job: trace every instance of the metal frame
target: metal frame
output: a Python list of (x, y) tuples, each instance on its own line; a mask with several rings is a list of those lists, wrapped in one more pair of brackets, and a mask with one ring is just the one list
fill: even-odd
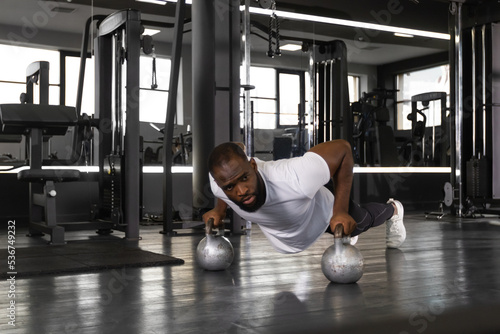
[[(99, 131), (99, 140), (96, 145), (100, 170), (99, 181), (100, 187), (100, 203), (99, 214), (102, 218), (111, 220), (115, 229), (124, 231), (128, 240), (139, 240), (139, 235), (141, 184), (142, 172), (141, 168), (139, 118), (139, 59), (141, 47), (140, 40), (141, 30), (140, 11), (129, 9), (112, 14), (102, 21), (99, 28), (95, 45), (96, 69), (96, 78), (95, 90), (96, 98), (95, 115), (100, 120)], [(109, 208), (103, 206), (104, 199), (109, 197)], [(122, 81), (122, 66), (125, 66), (126, 78)], [(122, 99), (124, 98), (126, 110), (122, 110)], [(125, 86), (125, 93), (122, 97), (123, 83)], [(123, 127), (123, 118), (125, 122)]]
[(173, 210), (172, 197), (173, 197), (172, 163), (172, 151), (166, 148), (171, 147), (174, 129), (174, 119), (176, 114), (177, 96), (177, 92), (179, 79), (180, 65), (182, 46), (182, 38), (184, 23), (185, 9), (186, 5), (184, 0), (178, 0), (176, 7), (176, 22), (174, 28), (174, 42), (173, 42), (170, 79), (169, 85), (170, 89), (168, 96), (167, 111), (165, 122), (163, 141), (163, 170), (163, 229), (160, 233), (169, 234), (174, 234), (174, 227), (172, 214)]

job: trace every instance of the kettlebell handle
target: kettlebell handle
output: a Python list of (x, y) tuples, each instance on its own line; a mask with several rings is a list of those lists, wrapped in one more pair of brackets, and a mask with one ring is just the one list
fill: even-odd
[(337, 224), (334, 230), (334, 238), (338, 239), (339, 238), (343, 238), (344, 234), (343, 224)]
[[(210, 218), (207, 222), (205, 229), (206, 235), (212, 235), (212, 231), (214, 226), (214, 218)], [(223, 228), (219, 228), (218, 235), (223, 235)]]
[(214, 218), (210, 218), (210, 220), (209, 218), (205, 227), (205, 231), (206, 235), (211, 235), (212, 233), (212, 231), (214, 223)]

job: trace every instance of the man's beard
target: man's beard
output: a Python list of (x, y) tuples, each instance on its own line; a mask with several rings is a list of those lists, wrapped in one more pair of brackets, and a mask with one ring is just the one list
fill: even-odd
[(258, 210), (262, 205), (261, 201), (259, 199), (259, 194), (257, 193), (255, 193), (250, 196), (255, 196), (255, 201), (253, 205), (252, 206), (248, 206), (242, 203), (244, 202), (240, 201), (235, 202), (235, 203), (238, 207), (244, 211), (249, 212), (254, 212)]

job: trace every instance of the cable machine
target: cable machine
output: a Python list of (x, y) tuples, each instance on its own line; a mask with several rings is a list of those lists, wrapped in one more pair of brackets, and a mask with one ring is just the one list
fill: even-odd
[(313, 82), (315, 101), (313, 108), (313, 122), (314, 126), (313, 135), (313, 141), (314, 145), (335, 139), (344, 139), (352, 143), (352, 118), (350, 110), (349, 99), (347, 61), (347, 49), (345, 43), (337, 40), (325, 45), (315, 45), (312, 54), (314, 65), (313, 75), (311, 79)]
[(500, 204), (500, 183), (499, 179), (500, 161), (500, 119), (498, 109), (500, 105), (500, 93), (498, 77), (496, 73), (500, 72), (500, 50), (496, 42), (500, 37), (500, 28), (498, 24), (490, 22), (491, 16), (481, 17), (482, 24), (478, 24), (477, 17), (470, 21), (468, 26), (464, 27), (469, 16), (462, 16), (462, 1), (451, 3), (451, 13), (454, 17), (454, 37), (452, 41), (452, 68), (454, 87), (452, 94), (454, 105), (451, 114), (454, 120), (452, 124), (452, 141), (451, 161), (452, 173), (450, 182), (453, 194), (451, 208), (452, 213), (459, 217), (474, 217), (478, 214), (489, 212), (498, 213), (492, 206)]
[(98, 138), (94, 142), (94, 149), (99, 165), (99, 205), (97, 209), (99, 219), (111, 221), (115, 229), (125, 231), (127, 239), (139, 240), (139, 229), (142, 186), (141, 188), (142, 170), (139, 124), (139, 60), (141, 49), (145, 45), (141, 45), (141, 27), (140, 11), (128, 9), (114, 13), (102, 21), (98, 28), (94, 51), (95, 57), (95, 117), (99, 119)]
[(465, 159), (465, 168), (464, 215), (473, 215), (477, 212), (487, 212), (491, 204), (500, 204), (500, 185), (498, 171), (500, 167), (500, 138), (498, 134), (500, 127), (499, 109), (500, 105), (500, 93), (498, 79), (496, 74), (500, 69), (500, 63), (497, 59), (500, 55), (500, 49), (495, 43), (500, 37), (500, 25), (492, 23), (472, 27), (464, 31), (464, 44), (467, 51), (463, 59), (472, 66), (464, 66), (464, 96), (471, 96), (472, 100), (466, 111), (469, 117), (464, 117), (464, 135), (473, 140), (464, 140), (463, 155)]

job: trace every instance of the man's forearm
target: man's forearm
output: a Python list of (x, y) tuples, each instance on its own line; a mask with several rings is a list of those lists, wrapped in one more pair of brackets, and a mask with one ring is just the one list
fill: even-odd
[(227, 210), (228, 205), (222, 200), (219, 198), (217, 198), (216, 203), (216, 205), (214, 209), (222, 215), (225, 215)]
[(351, 151), (347, 151), (337, 171), (333, 176), (334, 190), (334, 194), (335, 198), (333, 211), (335, 215), (335, 213), (344, 212), (348, 212), (350, 195), (351, 190), (352, 186), (353, 176), (353, 161)]

